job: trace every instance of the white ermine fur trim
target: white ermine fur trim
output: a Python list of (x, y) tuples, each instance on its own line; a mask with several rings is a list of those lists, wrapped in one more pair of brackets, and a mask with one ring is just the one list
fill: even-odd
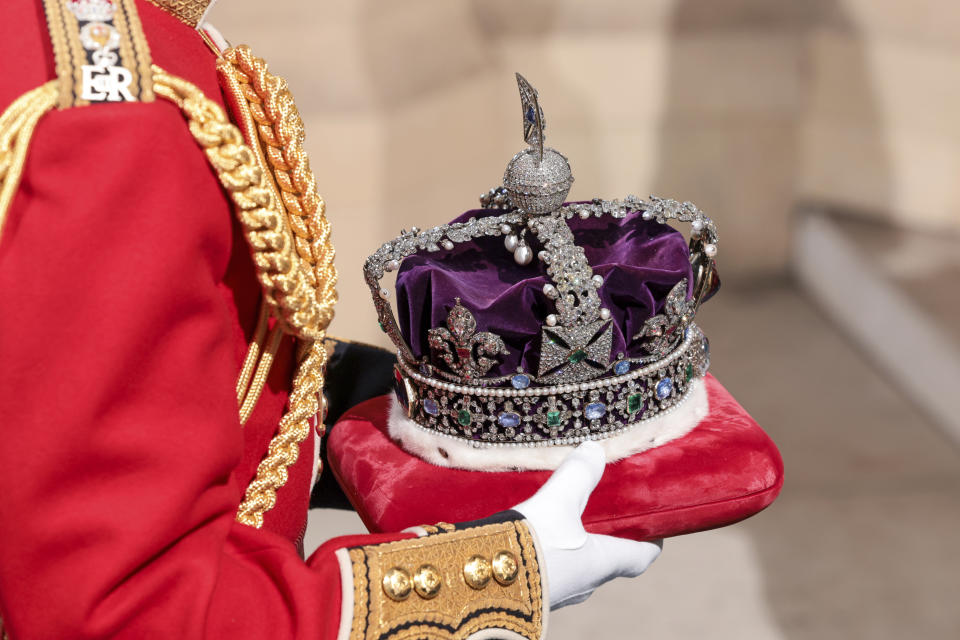
[[(503, 446), (475, 447), (461, 440), (428, 431), (408, 418), (396, 398), (392, 395), (388, 427), (389, 435), (407, 451), (437, 466), (485, 471), (552, 470), (558, 466), (575, 445), (528, 447), (511, 445)], [(669, 413), (642, 422), (620, 434), (597, 441), (604, 449), (609, 463), (661, 445), (687, 434), (709, 413), (709, 404), (703, 379), (699, 378), (690, 382), (686, 398)]]

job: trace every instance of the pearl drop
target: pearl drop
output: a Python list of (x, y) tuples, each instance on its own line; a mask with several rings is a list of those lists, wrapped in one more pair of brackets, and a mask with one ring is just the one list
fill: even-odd
[(419, 233), (420, 229), (418, 227), (414, 226), (412, 228), (411, 226), (410, 232), (413, 234), (415, 234)]
[(649, 211), (650, 210), (644, 210), (642, 214), (642, 218), (647, 221), (652, 220), (654, 216), (653, 212)]
[(590, 212), (589, 210), (584, 208), (579, 211), (579, 217), (584, 220), (588, 219), (590, 216)]
[(520, 265), (527, 265), (532, 261), (533, 253), (531, 249), (525, 244), (524, 244), (517, 247), (514, 256), (515, 262)]
[(519, 244), (519, 240), (517, 236), (512, 234), (510, 234), (505, 237), (504, 241), (504, 245), (507, 250), (511, 252), (515, 252)]
[(592, 280), (595, 286), (598, 287), (602, 286), (604, 280), (602, 276), (598, 274), (597, 274), (592, 277)]
[(388, 261), (385, 265), (385, 269), (389, 272), (395, 271), (400, 267), (399, 261), (393, 259)]
[(501, 232), (506, 235), (511, 233), (512, 229), (511, 225), (507, 224), (501, 224), (500, 227)]
[(454, 247), (454, 243), (448, 239), (446, 239), (441, 242), (441, 246), (445, 249), (448, 250), (452, 250)]
[(556, 297), (558, 293), (556, 288), (552, 283), (548, 283), (543, 286), (543, 293), (548, 297), (552, 299)]
[(710, 243), (704, 245), (704, 253), (709, 257), (715, 257), (717, 253), (717, 245)]
[(386, 288), (382, 288), (379, 290), (379, 294), (381, 298), (386, 299), (389, 297), (389, 292)]
[(549, 261), (549, 254), (546, 250), (542, 250), (538, 252), (538, 259), (544, 263), (548, 263)]
[(607, 320), (611, 317), (611, 313), (609, 309), (605, 308), (601, 308), (599, 313), (602, 320)]
[(697, 219), (691, 223), (691, 227), (694, 233), (699, 233), (703, 228), (703, 220)]
[(546, 324), (551, 327), (556, 326), (557, 322), (557, 316), (554, 314), (549, 314), (546, 318)]

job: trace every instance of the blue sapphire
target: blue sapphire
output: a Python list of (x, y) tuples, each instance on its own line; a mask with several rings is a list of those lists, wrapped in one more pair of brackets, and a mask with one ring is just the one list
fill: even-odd
[(585, 417), (589, 420), (596, 420), (602, 418), (606, 412), (606, 406), (602, 403), (596, 402), (586, 405), (584, 412)]
[(439, 411), (438, 407), (436, 403), (433, 399), (429, 398), (425, 398), (423, 401), (423, 408), (425, 412), (429, 414), (434, 416), (438, 415)]
[(510, 428), (517, 427), (520, 422), (520, 417), (518, 414), (511, 412), (500, 413), (498, 417), (498, 421), (500, 425), (506, 428)]
[(525, 114), (525, 118), (528, 123), (535, 123), (536, 116), (534, 110), (533, 106), (529, 106)]
[(623, 375), (629, 372), (630, 368), (630, 361), (622, 360), (615, 363), (614, 368), (615, 374), (619, 375)]
[(511, 377), (511, 382), (512, 386), (516, 389), (524, 389), (530, 386), (530, 378), (525, 374), (517, 374)]
[(673, 383), (671, 377), (665, 377), (656, 385), (656, 395), (658, 399), (663, 400), (669, 397), (673, 391)]

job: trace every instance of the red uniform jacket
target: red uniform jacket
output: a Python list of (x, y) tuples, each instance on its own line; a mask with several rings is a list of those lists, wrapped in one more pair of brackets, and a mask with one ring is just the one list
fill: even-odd
[[(390, 567), (378, 565), (381, 554), (412, 576), (423, 559), (402, 542), (378, 548), (379, 542), (415, 539), (414, 533), (351, 537), (330, 541), (304, 562), (294, 544), (304, 531), (314, 453), (312, 437), (303, 442), (298, 460), (260, 530), (235, 522), (238, 506), (284, 410), (292, 374), (292, 337), (281, 348), (260, 402), (244, 427), (239, 424), (235, 384), (255, 324), (260, 293), (249, 251), (225, 193), (175, 105), (160, 99), (147, 103), (109, 103), (52, 110), (39, 120), (0, 238), (0, 611), (11, 638), (314, 638), (404, 636), (426, 614), (438, 637), (458, 633), (470, 619), (477, 629), (492, 626), (465, 595), (455, 565), (436, 560), (446, 590), (435, 601), (416, 594), (386, 599), (378, 581)], [(42, 1), (4, 2), (0, 42), (0, 112), (25, 92), (57, 77)], [(135, 1), (155, 65), (194, 84), (223, 106), (213, 54), (193, 28), (146, 0)], [(535, 554), (523, 547), (524, 525), (514, 521), (526, 591), (514, 600), (532, 626), (519, 629), (522, 637), (536, 635), (543, 607)], [(483, 553), (498, 523), (429, 536), (418, 548), (464, 545), (463, 531), (477, 531), (468, 546)], [(442, 615), (422, 613), (430, 602), (441, 603)]]

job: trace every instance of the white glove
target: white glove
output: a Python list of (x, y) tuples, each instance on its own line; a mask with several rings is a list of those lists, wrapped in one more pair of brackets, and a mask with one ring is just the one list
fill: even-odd
[(643, 573), (658, 556), (662, 548), (662, 540), (651, 542), (640, 542), (604, 535), (588, 534), (583, 526), (581, 517), (590, 495), (603, 475), (605, 458), (602, 446), (589, 440), (576, 448), (563, 462), (534, 496), (513, 508), (525, 517), (539, 539), (546, 571), (551, 610), (582, 602), (588, 598), (598, 586), (616, 577), (635, 577)]

